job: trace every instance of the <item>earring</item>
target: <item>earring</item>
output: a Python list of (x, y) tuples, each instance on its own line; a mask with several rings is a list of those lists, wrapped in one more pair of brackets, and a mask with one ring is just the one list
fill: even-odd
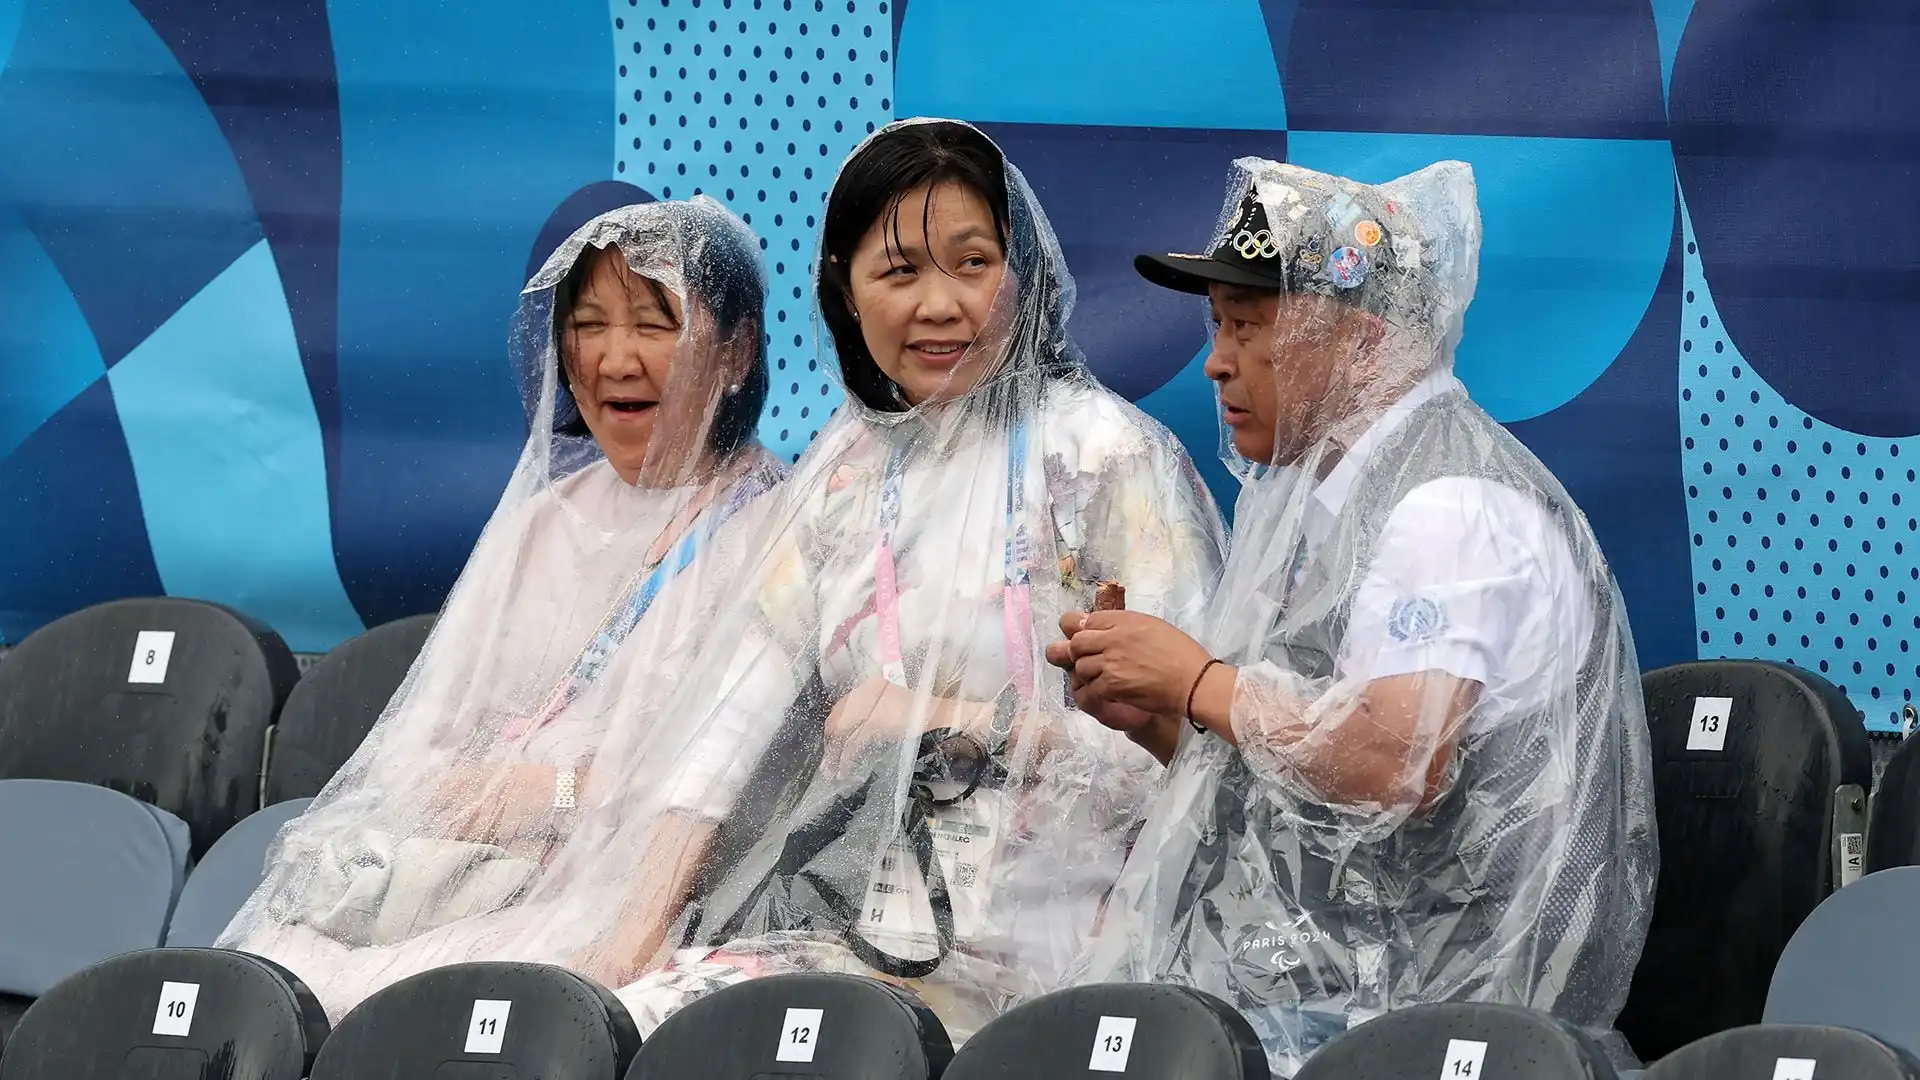
[(856, 310), (852, 312), (854, 320), (857, 322), (859, 322), (861, 318), (860, 313)]
[(737, 395), (742, 389), (742, 384), (735, 382), (727, 387), (726, 392), (729, 395)]

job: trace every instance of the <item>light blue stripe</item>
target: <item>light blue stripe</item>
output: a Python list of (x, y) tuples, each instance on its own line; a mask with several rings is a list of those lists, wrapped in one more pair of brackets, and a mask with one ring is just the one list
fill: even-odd
[(1456, 369), (1477, 402), (1503, 423), (1544, 415), (1581, 394), (1611, 365), (1639, 327), (1666, 265), (1676, 218), (1672, 155), (1667, 142), (1477, 136), (1295, 132), (1289, 134), (1289, 158), (1296, 164), (1377, 184), (1447, 158), (1467, 161), (1475, 170), (1484, 234), (1478, 291), (1469, 311)]
[(1253, 0), (912, 0), (906, 10), (896, 71), (897, 114), (947, 116), (979, 121), (1278, 130), (1287, 124), (1282, 84), (1259, 2)]
[(270, 250), (263, 241), (248, 251), (109, 372), (137, 482), (154, 559), (168, 594), (222, 602), (267, 622), (296, 650), (324, 650), (365, 628), (344, 593), (333, 558), (322, 441), (283, 290)]

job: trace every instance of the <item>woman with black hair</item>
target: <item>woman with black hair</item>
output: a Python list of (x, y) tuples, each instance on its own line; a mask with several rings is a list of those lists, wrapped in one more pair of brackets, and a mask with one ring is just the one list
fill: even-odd
[(756, 238), (717, 202), (699, 199), (624, 207), (594, 219), (567, 240), (525, 288), (512, 342), (529, 407), (531, 434), (510, 483), (413, 669), (358, 752), (275, 844), (261, 885), (219, 943), (272, 958), (299, 974), (336, 1020), (370, 993), (405, 976), (450, 962), (563, 959), (607, 928), (574, 884), (602, 840), (621, 826), (628, 787), (610, 767), (643, 732), (705, 641), (715, 606), (736, 590), (755, 516), (783, 471), (752, 436), (768, 389), (762, 321), (764, 286)]
[(1099, 581), (1119, 581), (1135, 606), (1182, 625), (1200, 616), (1222, 553), (1220, 518), (1185, 455), (1167, 431), (1092, 380), (1066, 329), (1074, 292), (1057, 243), (1031, 191), (986, 135), (962, 123), (895, 123), (868, 139), (842, 167), (825, 210), (816, 295), (849, 400), (795, 468), (753, 585), (723, 614), (708, 658), (668, 710), (682, 722), (656, 727), (638, 781), (653, 791), (654, 809), (621, 845), (629, 887), (620, 931), (579, 958), (583, 969), (617, 986), (650, 971), (620, 992), (644, 1031), (702, 992), (760, 973), (838, 970), (884, 977), (915, 988), (959, 1038), (1055, 977), (1092, 927), (1120, 865), (1153, 760), (1126, 740), (1078, 716), (1042, 653), (1063, 612), (1086, 608)]

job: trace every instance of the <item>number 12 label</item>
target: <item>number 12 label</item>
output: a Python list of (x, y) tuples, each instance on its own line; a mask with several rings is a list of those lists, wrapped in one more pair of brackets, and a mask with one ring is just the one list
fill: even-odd
[(1124, 1073), (1127, 1069), (1137, 1022), (1137, 1018), (1127, 1017), (1102, 1016), (1099, 1021), (1088, 1067), (1090, 1071)]
[(820, 1009), (790, 1008), (786, 1010), (776, 1054), (776, 1062), (812, 1063), (814, 1059), (824, 1011)]
[(502, 1054), (511, 1005), (511, 1001), (476, 999), (467, 1033), (464, 1052), (471, 1054)]

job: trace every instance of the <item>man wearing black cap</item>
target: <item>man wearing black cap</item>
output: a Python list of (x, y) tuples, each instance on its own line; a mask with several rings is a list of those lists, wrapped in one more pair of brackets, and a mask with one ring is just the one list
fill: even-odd
[(1276, 1072), (1288, 1076), (1325, 1039), (1389, 1008), (1440, 1000), (1496, 1000), (1551, 1011), (1626, 1050), (1611, 1030), (1644, 937), (1655, 869), (1648, 742), (1630, 633), (1613, 581), (1584, 518), (1544, 466), (1470, 400), (1451, 366), (1477, 276), (1479, 222), (1470, 168), (1447, 162), (1378, 187), (1259, 159), (1242, 160), (1211, 252), (1140, 256), (1135, 267), (1152, 283), (1207, 297), (1215, 337), (1208, 361), (1242, 481), (1229, 560), (1199, 641), (1151, 617), (1121, 611), (1067, 616), (1048, 659), (1069, 670), (1080, 707), (1155, 753), (1170, 769), (1080, 976), (1192, 984), (1236, 1003), (1260, 1033)]

